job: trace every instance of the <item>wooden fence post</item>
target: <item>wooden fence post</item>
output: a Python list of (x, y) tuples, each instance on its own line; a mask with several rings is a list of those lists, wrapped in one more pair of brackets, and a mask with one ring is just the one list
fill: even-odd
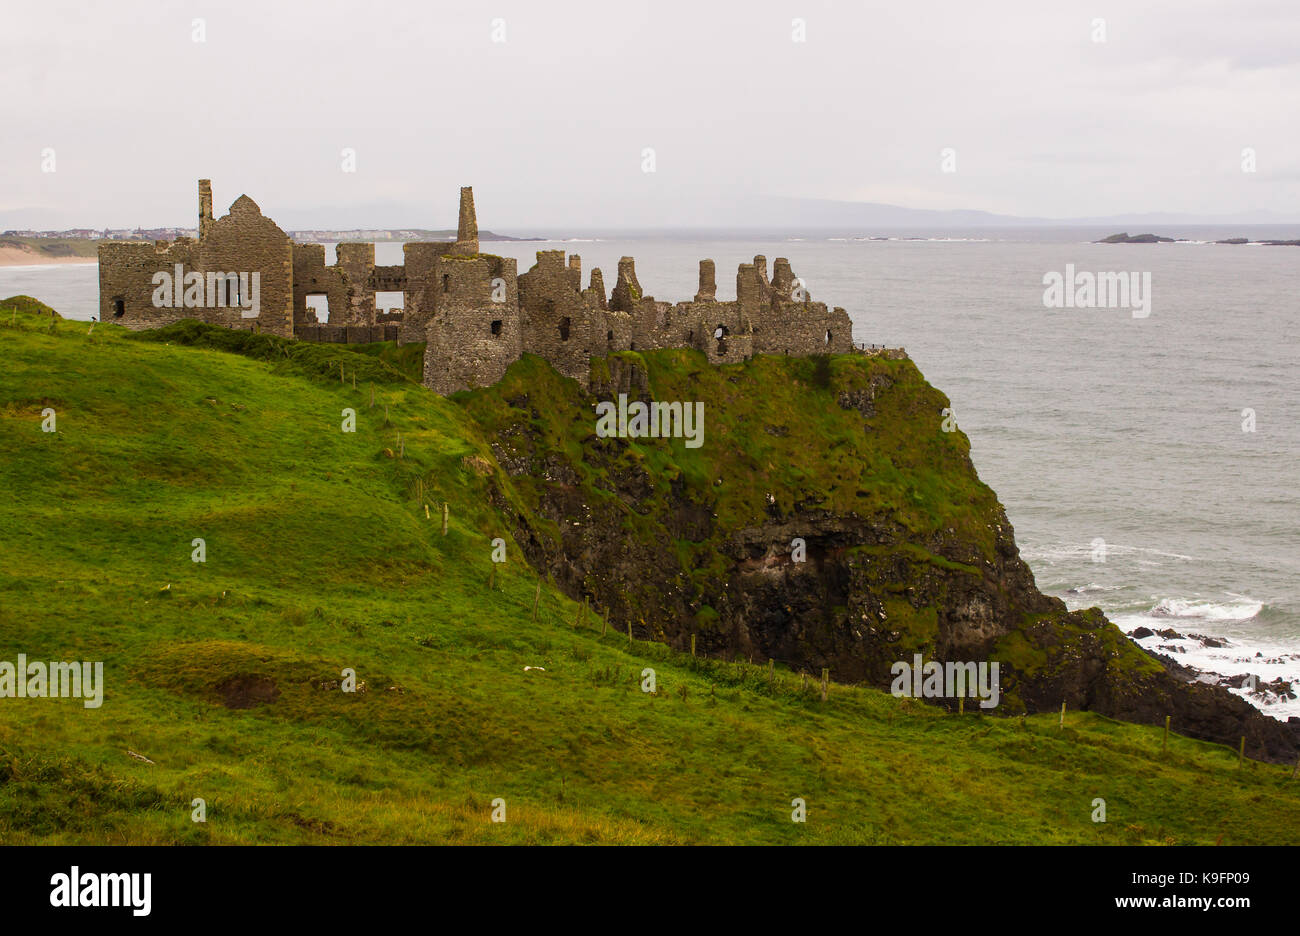
[(769, 689), (774, 689), (774, 659), (769, 657)]
[(821, 696), (821, 701), (827, 701), (828, 695), (828, 668), (823, 668), (822, 673)]
[(1243, 762), (1244, 756), (1245, 736), (1241, 736), (1239, 751), (1238, 767), (1241, 767)]
[(539, 579), (536, 586), (532, 614), (532, 620), (536, 623), (538, 616), (538, 611), (541, 593), (541, 583)]
[(696, 655), (696, 635), (692, 633), (691, 638), (691, 656), (694, 658)]
[(444, 502), (443, 508), (442, 527), (442, 535), (447, 535), (448, 530), (449, 506), (448, 502)]
[(1064, 700), (1062, 703), (1060, 717), (1059, 728), (1063, 728), (1066, 709), (1066, 703)]
[(1171, 716), (1167, 715), (1165, 720), (1164, 731), (1162, 742), (1162, 754), (1167, 750), (1167, 742), (1169, 733)]

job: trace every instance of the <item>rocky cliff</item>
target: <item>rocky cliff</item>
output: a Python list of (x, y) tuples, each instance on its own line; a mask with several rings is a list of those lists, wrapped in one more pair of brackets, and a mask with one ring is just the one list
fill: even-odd
[[(1186, 683), (1129, 640), (1096, 609), (1074, 612), (1037, 590), (1001, 503), (975, 473), (966, 437), (943, 417), (949, 403), (908, 360), (856, 355), (804, 358), (758, 357), (737, 365), (711, 366), (698, 351), (619, 353), (593, 362), (590, 394), (528, 355), (495, 386), (457, 397), (490, 437), (503, 472), (492, 493), (530, 561), (574, 597), (588, 597), (621, 629), (677, 647), (726, 658), (774, 659), (800, 671), (889, 688), (891, 664), (919, 655), (938, 661), (999, 661), (1003, 714), (1059, 709), (1061, 703), (1133, 721), (1161, 724), (1168, 714), (1178, 732), (1217, 741), (1246, 735), (1248, 755), (1273, 760), (1294, 759), (1298, 745), (1293, 731), (1222, 689)], [(598, 437), (596, 404), (625, 400), (704, 402), (703, 444), (689, 448), (683, 439)]]

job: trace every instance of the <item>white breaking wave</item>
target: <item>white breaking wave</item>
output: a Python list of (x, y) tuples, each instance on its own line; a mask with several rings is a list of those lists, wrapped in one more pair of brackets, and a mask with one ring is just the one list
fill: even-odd
[[(1073, 543), (1055, 544), (1036, 547), (1022, 547), (1020, 556), (1027, 562), (1038, 560), (1050, 562), (1057, 561), (1088, 560), (1099, 550), (1089, 541)], [(1107, 562), (1116, 557), (1146, 555), (1185, 561), (1199, 561), (1194, 556), (1159, 550), (1147, 547), (1130, 546), (1107, 542), (1104, 546), (1104, 552)]]
[[(934, 237), (914, 236), (855, 236), (851, 239), (855, 242), (883, 241), (894, 242), (947, 243), (990, 243), (993, 239), (978, 237), (946, 237), (938, 236)], [(826, 240), (846, 240), (846, 238), (831, 237)], [(788, 240), (802, 240), (798, 238), (788, 238)]]
[(1206, 621), (1235, 622), (1249, 620), (1259, 614), (1264, 603), (1247, 599), (1233, 602), (1219, 603), (1201, 600), (1167, 598), (1159, 601), (1149, 612), (1150, 616), (1157, 618), (1197, 619)]
[[(1293, 648), (1265, 641), (1245, 643), (1207, 633), (1219, 646), (1208, 645), (1203, 639), (1188, 634), (1181, 637), (1164, 637), (1157, 633), (1136, 641), (1143, 649), (1170, 657), (1180, 663), (1194, 667), (1205, 674), (1198, 680), (1215, 684), (1220, 678), (1247, 674), (1255, 676), (1261, 684), (1268, 684), (1279, 678), (1292, 682), (1293, 690), (1300, 689), (1300, 655)], [(1228, 690), (1272, 717), (1284, 720), (1291, 716), (1300, 716), (1300, 698), (1286, 700), (1274, 693), (1249, 691), (1246, 687), (1236, 688), (1225, 685)], [(1137, 626), (1167, 628), (1170, 621), (1145, 615), (1115, 615), (1110, 620), (1126, 632)]]
[[(1228, 593), (1228, 600), (1152, 596), (1143, 608), (1103, 609), (1111, 622), (1127, 635), (1141, 626), (1154, 633), (1135, 641), (1149, 652), (1162, 654), (1202, 671), (1201, 681), (1220, 685), (1225, 678), (1250, 674), (1266, 685), (1279, 678), (1289, 681), (1300, 691), (1300, 654), (1291, 646), (1259, 639), (1235, 626), (1256, 619), (1266, 604), (1244, 595)], [(1285, 699), (1272, 692), (1254, 692), (1224, 684), (1225, 688), (1267, 714), (1283, 720), (1291, 716), (1300, 716), (1300, 699)], [(1091, 583), (1058, 592), (1072, 611), (1093, 605), (1089, 593), (1120, 590), (1127, 586), (1109, 586)]]
[(1098, 592), (1116, 591), (1121, 589), (1125, 586), (1115, 585), (1107, 585), (1089, 582), (1081, 586), (1074, 587), (1067, 589), (1067, 594), (1077, 595), (1088, 594)]

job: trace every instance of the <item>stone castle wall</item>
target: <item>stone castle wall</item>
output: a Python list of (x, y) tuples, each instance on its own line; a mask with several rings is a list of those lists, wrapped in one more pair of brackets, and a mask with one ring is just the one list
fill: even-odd
[[(718, 301), (714, 261), (700, 261), (698, 290), (692, 300), (673, 304), (644, 295), (631, 257), (619, 260), (614, 286), (607, 297), (602, 271), (594, 268), (584, 289), (580, 257), (557, 250), (538, 251), (535, 265), (519, 275), (516, 260), (480, 253), (472, 189), (462, 188), (456, 241), (404, 244), (402, 266), (376, 266), (373, 243), (340, 243), (335, 264), (326, 267), (324, 245), (295, 244), (244, 195), (223, 218), (213, 219), (210, 182), (200, 180), (199, 240), (180, 238), (169, 244), (104, 243), (100, 245), (100, 319), (145, 329), (186, 318), (313, 341), (425, 343), (424, 384), (442, 394), (495, 383), (524, 352), (543, 356), (562, 374), (588, 387), (591, 359), (616, 351), (690, 347), (703, 352), (712, 364), (742, 361), (756, 354), (803, 355), (852, 351), (851, 322), (844, 309), (813, 301), (784, 258), (776, 258), (769, 281), (766, 257), (738, 265), (735, 301)], [(261, 272), (260, 315), (244, 319), (239, 308), (159, 308), (153, 301), (155, 272), (173, 272), (177, 263), (187, 272)], [(375, 292), (403, 292), (403, 310), (389, 314), (376, 311)], [(325, 296), (330, 321), (321, 323), (308, 305), (308, 297)]]
[(299, 340), (324, 343), (368, 344), (388, 341), (397, 342), (399, 328), (398, 324), (378, 324), (373, 326), (357, 325), (303, 324), (295, 327), (295, 337)]
[[(210, 189), (200, 182), (200, 239), (179, 238), (169, 244), (104, 243), (99, 246), (100, 320), (135, 329), (154, 328), (189, 317), (224, 327), (256, 330), (287, 337), (293, 336), (293, 256), (290, 238), (245, 195), (232, 204), (230, 213), (218, 220), (211, 220)], [(223, 306), (208, 303), (213, 291), (206, 281), (209, 273), (248, 274), (258, 273), (258, 317), (245, 319), (239, 306), (237, 290), (218, 290)], [(163, 305), (156, 300), (155, 274), (166, 273), (174, 280), (179, 263), (183, 282), (172, 284), (176, 294), (183, 298), (188, 276), (197, 275), (202, 282), (203, 304), (195, 306)]]

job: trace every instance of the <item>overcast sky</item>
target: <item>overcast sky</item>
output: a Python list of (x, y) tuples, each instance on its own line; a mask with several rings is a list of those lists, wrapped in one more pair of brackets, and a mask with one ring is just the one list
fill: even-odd
[[(453, 226), (458, 185), (473, 184), (482, 227), (496, 229), (751, 224), (766, 197), (836, 199), (1055, 218), (1170, 210), (1208, 216), (1264, 208), (1300, 220), (1300, 4), (1295, 0), (1194, 0), (974, 3), (969, 0), (653, 2), (381, 2), (60, 2), (8, 0), (0, 17), (0, 228), (194, 224), (197, 178), (212, 178), (219, 215), (243, 192), (283, 226)], [(1255, 150), (1256, 172), (1241, 171), (1246, 147)], [(343, 172), (344, 148), (355, 149), (355, 172)], [(943, 172), (943, 149), (955, 150), (955, 172)], [(654, 148), (654, 172), (643, 172), (645, 148)]]

